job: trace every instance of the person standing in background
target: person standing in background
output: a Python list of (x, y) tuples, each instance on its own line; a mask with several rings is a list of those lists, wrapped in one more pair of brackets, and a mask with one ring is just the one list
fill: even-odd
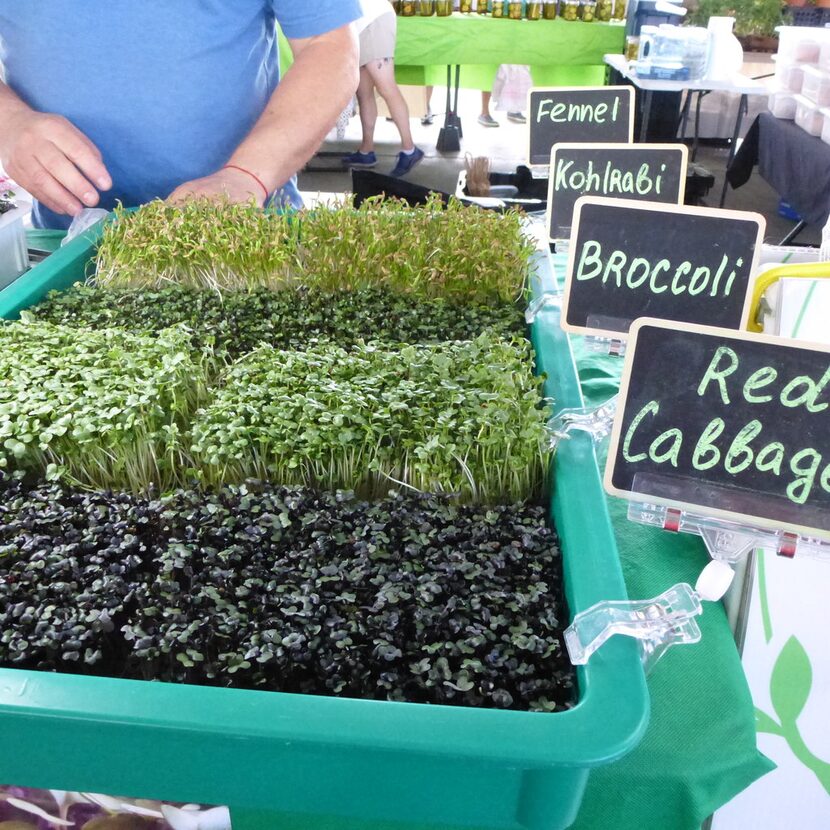
[[(528, 92), (532, 85), (529, 67), (521, 65), (500, 65), (493, 84), (492, 95), (496, 100), (496, 109), (507, 113), (507, 119), (512, 122), (522, 124), (526, 123), (526, 118), (521, 110), (525, 107)], [(477, 121), (484, 127), (498, 127), (499, 123), (490, 114), (491, 92), (482, 92), (482, 109)]]
[(386, 0), (360, 0), (363, 16), (353, 24), (359, 35), (359, 53), (360, 75), (357, 96), (362, 133), (362, 141), (357, 151), (343, 157), (342, 162), (346, 168), (370, 168), (377, 165), (377, 157), (374, 151), (374, 134), (378, 113), (375, 95), (375, 89), (386, 103), (401, 140), (401, 148), (391, 175), (396, 177), (406, 175), (423, 159), (424, 153), (413, 142), (409, 121), (409, 109), (396, 82), (394, 74), (394, 59), (397, 25), (397, 18), (391, 4)]

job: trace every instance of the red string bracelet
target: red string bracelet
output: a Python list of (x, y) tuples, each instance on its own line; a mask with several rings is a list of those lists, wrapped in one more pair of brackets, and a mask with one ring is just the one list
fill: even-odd
[(257, 175), (250, 171), (237, 165), (231, 164), (225, 164), (222, 169), (234, 169), (244, 173), (253, 178), (262, 189), (263, 191), (265, 200), (267, 200), (269, 196), (269, 192), (268, 190), (262, 181)]

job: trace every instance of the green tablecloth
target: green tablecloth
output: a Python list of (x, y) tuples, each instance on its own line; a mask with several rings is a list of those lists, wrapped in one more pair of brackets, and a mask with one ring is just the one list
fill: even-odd
[[(564, 86), (603, 85), (605, 77), (604, 54), (624, 51), (624, 26), (597, 22), (539, 21), (499, 19), (481, 15), (456, 13), (449, 17), (399, 17), (396, 53), (396, 76), (399, 83), (413, 85), (446, 84), (446, 65), (461, 65), (461, 87), (490, 90), (498, 67), (501, 63), (530, 64), (534, 84), (538, 86)], [(283, 73), (291, 66), (290, 47), (280, 31), (280, 65)]]
[[(619, 762), (592, 772), (579, 818), (571, 830), (699, 830), (702, 820), (775, 765), (757, 751), (753, 706), (734, 641), (721, 603), (704, 603), (704, 613), (698, 619), (702, 633), (700, 644), (671, 648), (650, 674), (651, 718), (648, 730), (640, 746)], [(609, 497), (609, 505), (630, 598), (642, 599), (655, 596), (679, 581), (693, 584), (709, 558), (700, 539), (682, 534), (675, 535), (628, 521), (626, 501)], [(572, 339), (587, 405), (603, 402), (617, 391), (622, 359), (588, 353), (581, 337)], [(559, 260), (560, 274), (565, 264)]]
[(481, 15), (456, 13), (449, 17), (399, 17), (396, 53), (396, 74), (399, 84), (445, 84), (447, 63), (462, 65), (461, 86), (490, 90), (499, 63), (529, 64), (535, 85), (602, 85), (606, 76), (602, 58), (605, 53), (622, 52), (624, 43), (624, 27), (619, 24), (570, 22), (558, 19), (536, 21), (501, 19)]

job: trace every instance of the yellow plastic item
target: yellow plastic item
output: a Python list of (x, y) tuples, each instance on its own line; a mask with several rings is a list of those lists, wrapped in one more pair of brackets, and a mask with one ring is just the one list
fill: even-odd
[(748, 330), (761, 333), (763, 329), (759, 321), (761, 311), (760, 304), (765, 293), (772, 284), (783, 278), (807, 278), (811, 279), (824, 278), (830, 278), (830, 262), (813, 263), (786, 265), (770, 269), (764, 272), (755, 280), (748, 326)]

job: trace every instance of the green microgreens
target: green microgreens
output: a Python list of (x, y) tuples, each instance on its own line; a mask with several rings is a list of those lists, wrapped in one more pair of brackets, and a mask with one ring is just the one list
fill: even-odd
[(193, 200), (175, 206), (156, 199), (133, 213), (116, 207), (114, 220), (105, 226), (98, 252), (95, 283), (102, 286), (144, 288), (158, 287), (169, 283), (218, 290), (249, 290), (261, 286), (276, 287), (287, 282), (291, 259), (296, 249), (296, 225), (286, 215), (260, 209), (254, 204), (217, 204), (203, 200)]
[(174, 482), (177, 469), (186, 464), (181, 454), (181, 433), (187, 426), (191, 412), (205, 399), (208, 358), (194, 359), (186, 329), (169, 329), (149, 338), (114, 330), (89, 331), (29, 322), (25, 315), (22, 322), (0, 326), (0, 468), (31, 471), (97, 488), (119, 486), (139, 492), (153, 483), (166, 487)]
[(258, 210), (254, 205), (233, 205), (194, 201), (180, 208), (156, 200), (134, 212), (116, 211), (116, 220), (107, 225), (98, 251), (95, 285), (113, 288), (151, 288), (171, 283), (223, 291), (300, 286), (326, 292), (384, 286), (393, 291), (420, 296), (491, 303), (516, 301), (524, 289), (532, 244), (523, 232), (520, 213), (501, 214), (463, 205), (452, 199), (446, 209), (437, 197), (417, 209), (393, 200), (368, 199), (357, 210), (350, 205), (324, 206), (290, 215)]
[(254, 477), (282, 484), (312, 484), (320, 487), (353, 489), (369, 494), (385, 493), (392, 485), (403, 485), (422, 491), (455, 493), (477, 501), (513, 501), (540, 495), (547, 459), (545, 420), (549, 413), (540, 403), (540, 379), (532, 375), (527, 341), (509, 342), (481, 334), (476, 340), (389, 349), (375, 343), (359, 344), (349, 351), (324, 343), (300, 353), (261, 347), (229, 368), (212, 402), (194, 416), (191, 449), (198, 469), (208, 484), (235, 483)]

